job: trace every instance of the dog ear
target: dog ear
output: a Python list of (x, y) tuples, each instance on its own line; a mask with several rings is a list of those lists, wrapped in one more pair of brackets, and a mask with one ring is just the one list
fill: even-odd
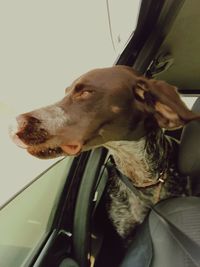
[(144, 112), (153, 114), (157, 121), (160, 127), (173, 130), (182, 126), (186, 123), (192, 120), (200, 119), (200, 115), (196, 114), (189, 110), (180, 97), (177, 91), (177, 88), (163, 81), (155, 80), (151, 79), (151, 80), (141, 77), (139, 77), (136, 83), (134, 92), (135, 96), (135, 102), (137, 106), (140, 110)]

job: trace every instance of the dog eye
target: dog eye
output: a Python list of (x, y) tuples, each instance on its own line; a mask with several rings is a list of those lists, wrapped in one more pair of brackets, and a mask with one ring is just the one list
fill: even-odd
[(139, 95), (136, 93), (134, 95), (136, 100), (140, 102), (144, 102), (144, 98), (143, 98)]
[(82, 84), (77, 84), (74, 89), (75, 92), (78, 93), (82, 91), (83, 89), (84, 91), (85, 86)]
[(93, 91), (93, 90), (89, 88), (82, 84), (77, 84), (74, 89), (74, 94), (73, 98), (78, 99), (86, 99), (90, 97)]

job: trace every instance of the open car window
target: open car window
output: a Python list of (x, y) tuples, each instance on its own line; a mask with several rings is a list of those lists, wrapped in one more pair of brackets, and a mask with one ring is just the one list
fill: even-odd
[(183, 96), (182, 99), (189, 108), (191, 109), (195, 101), (196, 101), (197, 97), (187, 96)]
[(110, 28), (113, 45), (115, 49), (119, 54), (127, 43), (132, 34), (133, 34), (137, 24), (138, 15), (140, 7), (141, 1), (142, 0), (134, 0), (136, 1), (129, 0), (124, 1), (126, 2), (121, 1), (109, 0), (107, 2), (109, 19), (110, 21)]
[(61, 1), (60, 3), (47, 1), (34, 1), (28, 2), (25, 0), (16, 1), (12, 0), (10, 1), (2, 1), (0, 5), (0, 29), (1, 33), (0, 62), (1, 79), (0, 80), (0, 128), (1, 136), (0, 140), (1, 154), (1, 175), (0, 180), (1, 186), (0, 205), (6, 201), (39, 174), (53, 163), (53, 160), (43, 161), (39, 160), (32, 157), (25, 151), (14, 145), (9, 136), (8, 129), (16, 116), (21, 113), (27, 112), (40, 107), (54, 103), (63, 97), (65, 88), (72, 83), (74, 79), (90, 69), (112, 65), (116, 57), (110, 40), (106, 4), (104, 1)]

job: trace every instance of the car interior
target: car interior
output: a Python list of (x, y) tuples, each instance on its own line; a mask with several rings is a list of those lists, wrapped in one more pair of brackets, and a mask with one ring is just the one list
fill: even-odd
[[(44, 245), (26, 266), (41, 267), (118, 267), (129, 267), (133, 266), (140, 267), (169, 267), (173, 266), (180, 267), (184, 266), (193, 267), (200, 266), (200, 259), (199, 255), (200, 247), (200, 182), (199, 178), (200, 174), (200, 121), (192, 121), (182, 129), (174, 131), (166, 131), (166, 134), (176, 139), (179, 143), (179, 150), (177, 156), (177, 165), (181, 173), (188, 176), (191, 186), (191, 196), (175, 198), (162, 201), (153, 208), (143, 223), (136, 228), (133, 242), (125, 248), (123, 242), (116, 233), (107, 217), (105, 205), (106, 201), (105, 194), (108, 176), (107, 160), (109, 156), (106, 149), (100, 148), (82, 154), (74, 159), (71, 165), (67, 180), (62, 193), (53, 223), (51, 227), (52, 231), (47, 238)], [(199, 51), (200, 41), (200, 13), (200, 2), (196, 0), (170, 0), (164, 1), (142, 0), (137, 26), (124, 50), (115, 63), (118, 64), (131, 66), (147, 76), (152, 78), (164, 80), (177, 86), (180, 93), (184, 96), (196, 96), (197, 98), (192, 108), (194, 112), (200, 113), (200, 81), (198, 73), (200, 66), (200, 55)]]
[[(200, 261), (198, 254), (200, 243), (199, 213), (200, 211), (200, 187), (199, 176), (200, 172), (199, 161), (200, 160), (199, 139), (200, 122), (196, 121), (190, 123), (182, 129), (174, 131), (166, 131), (166, 134), (176, 138), (180, 143), (177, 158), (178, 167), (181, 173), (188, 176), (192, 185), (191, 197), (180, 198), (163, 201), (156, 206), (157, 210), (162, 214), (180, 230), (179, 236), (186, 234), (185, 242), (177, 237), (173, 230), (168, 227), (153, 209), (144, 223), (137, 229), (134, 242), (125, 252), (122, 245), (110, 228), (112, 228), (107, 221), (107, 231), (105, 235), (107, 240), (102, 245), (103, 255), (100, 255), (95, 266), (120, 266), (124, 267), (133, 266), (161, 266), (165, 267), (172, 266), (200, 266)], [(198, 12), (199, 2), (193, 1), (174, 1), (170, 3), (167, 1), (161, 8), (159, 5), (154, 7), (154, 12), (159, 12), (158, 20), (154, 24), (154, 28), (149, 34), (141, 50), (137, 52), (137, 57), (134, 61), (133, 67), (141, 71), (146, 73), (147, 76), (166, 81), (177, 86), (179, 91), (183, 95), (198, 96), (200, 92), (199, 87), (199, 77), (198, 72), (200, 65), (199, 54), (198, 50), (199, 44), (199, 16)], [(192, 108), (193, 112), (200, 112), (200, 98), (197, 99)], [(126, 48), (121, 57), (117, 63), (122, 64), (127, 52)], [(127, 48), (134, 50), (135, 46), (137, 51), (137, 43), (132, 44), (131, 48), (131, 41)], [(143, 13), (143, 3), (142, 1), (140, 15)], [(140, 33), (137, 32), (137, 28), (134, 34), (138, 37)], [(143, 27), (145, 23), (145, 13), (143, 19)], [(140, 28), (140, 17), (139, 15), (138, 27)], [(130, 61), (125, 61), (129, 65)]]
[[(166, 131), (166, 134), (177, 139), (180, 143), (177, 158), (178, 167), (181, 173), (188, 176), (192, 185), (192, 191), (190, 197), (171, 199), (163, 201), (156, 206), (156, 211), (152, 210), (142, 225), (137, 228), (133, 243), (128, 248), (124, 249), (122, 242), (116, 234), (111, 225), (106, 217), (102, 187), (107, 187), (103, 181), (99, 190), (101, 197), (91, 214), (91, 226), (90, 230), (97, 239), (90, 242), (96, 252), (96, 256), (95, 267), (106, 266), (116, 266), (127, 267), (132, 266), (143, 267), (150, 266), (154, 267), (161, 266), (165, 267), (174, 266), (200, 266), (200, 261), (198, 254), (200, 243), (200, 232), (199, 223), (200, 201), (199, 197), (200, 193), (199, 178), (200, 171), (199, 166), (200, 153), (198, 149), (199, 145), (199, 137), (200, 123), (196, 121), (190, 123), (182, 129), (174, 131)], [(198, 73), (200, 61), (198, 49), (199, 45), (198, 9), (199, 4), (196, 0), (190, 1), (167, 1), (156, 3), (152, 1), (142, 1), (137, 27), (130, 41), (116, 63), (132, 66), (142, 73), (149, 77), (164, 80), (177, 86), (180, 93), (186, 96), (197, 96), (200, 94)], [(82, 266), (87, 266), (89, 260), (85, 258), (85, 263), (81, 265), (80, 254), (80, 244), (77, 244), (77, 238), (75, 238), (75, 249), (77, 262)], [(200, 98), (198, 98), (192, 108), (193, 111), (200, 112)], [(106, 167), (100, 175), (106, 180)], [(164, 219), (159, 216), (164, 214)], [(75, 225), (75, 229), (81, 226)]]

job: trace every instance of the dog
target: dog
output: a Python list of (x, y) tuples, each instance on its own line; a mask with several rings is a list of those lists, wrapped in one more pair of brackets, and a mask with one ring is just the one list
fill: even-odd
[(200, 119), (200, 115), (194, 113), (188, 109), (181, 99), (175, 87), (163, 81), (148, 79), (134, 70), (130, 67), (120, 65), (112, 67), (92, 70), (78, 78), (66, 89), (64, 98), (55, 104), (20, 115), (16, 118), (17, 122), (17, 128), (12, 134), (12, 138), (16, 144), (25, 149), (32, 155), (43, 159), (52, 158), (65, 155), (70, 156), (76, 156), (85, 151), (102, 146), (106, 147), (113, 158), (118, 170), (129, 178), (137, 190), (139, 195), (134, 194), (117, 176), (115, 171), (111, 172), (107, 190), (108, 194), (108, 201), (107, 206), (109, 217), (120, 236), (124, 239), (128, 238), (135, 226), (143, 221), (149, 210), (146, 203), (153, 205), (160, 201), (169, 197), (187, 195), (189, 192), (186, 178), (179, 174), (175, 164), (177, 144), (165, 136), (163, 129), (173, 130), (180, 127), (193, 120)]

